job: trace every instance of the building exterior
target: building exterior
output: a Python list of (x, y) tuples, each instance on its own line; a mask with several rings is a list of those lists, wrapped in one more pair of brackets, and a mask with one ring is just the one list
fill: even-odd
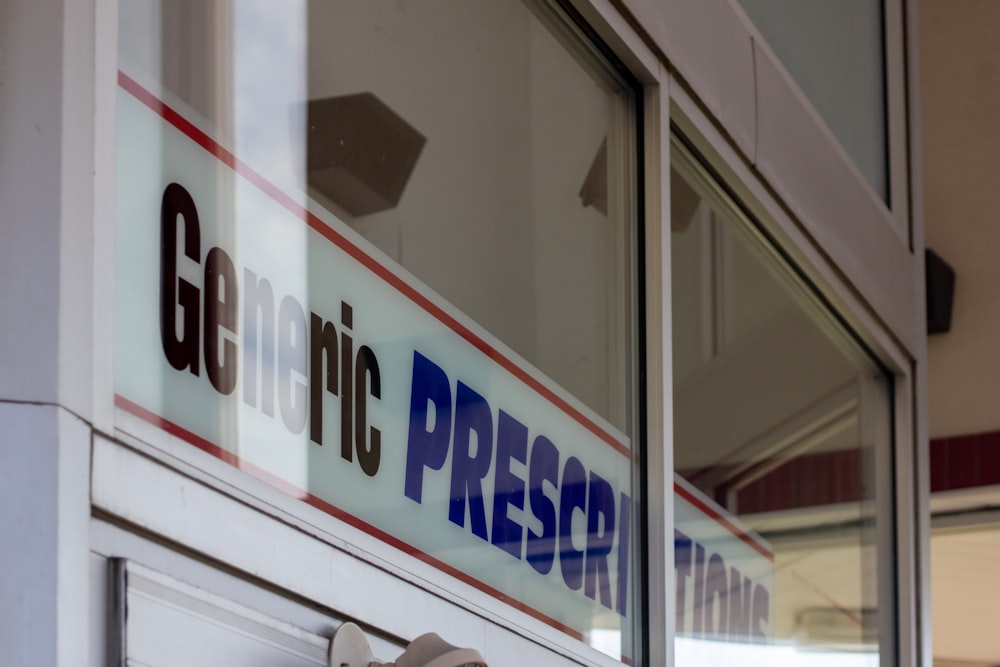
[(489, 665), (930, 664), (927, 370), (916, 2), (819, 3), (694, 0), (415, 2), (6, 1), (0, 7), (0, 198), (3, 208), (0, 362), (3, 577), (0, 581), (0, 652), (10, 665), (352, 664), (326, 650), (341, 624), (355, 622), (376, 657), (389, 662), (425, 631), (480, 653)]
[(999, 544), (995, 518), (997, 474), (996, 365), (994, 346), (997, 269), (990, 250), (996, 245), (993, 208), (988, 196), (997, 139), (992, 110), (996, 108), (996, 73), (1000, 61), (985, 33), (1000, 21), (996, 6), (982, 2), (965, 2), (953, 7), (937, 2), (921, 4), (921, 72), (927, 244), (955, 269), (955, 295), (951, 328), (946, 332), (928, 337), (929, 432), (931, 437), (932, 591), (934, 610), (933, 641), (936, 655), (959, 665), (995, 664), (1000, 648), (991, 630), (982, 623), (983, 607), (1000, 585), (993, 571)]

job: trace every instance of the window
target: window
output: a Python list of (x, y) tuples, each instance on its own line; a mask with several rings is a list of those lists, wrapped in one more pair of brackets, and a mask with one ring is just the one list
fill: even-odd
[(119, 130), (116, 327), (116, 400), (124, 428), (157, 427), (357, 527), (536, 618), (619, 658), (635, 656), (639, 572), (637, 331), (638, 89), (564, 11), (546, 2), (257, 2), (142, 1), (120, 6)]
[(683, 145), (677, 141), (671, 178), (675, 468), (677, 475), (675, 520), (676, 664), (878, 665), (885, 637), (894, 637), (892, 573), (884, 568), (891, 553), (890, 397), (887, 377), (803, 281), (759, 235), (735, 203)]

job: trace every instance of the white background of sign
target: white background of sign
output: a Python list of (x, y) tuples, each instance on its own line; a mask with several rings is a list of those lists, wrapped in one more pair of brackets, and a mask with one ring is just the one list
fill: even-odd
[[(631, 490), (632, 459), (596, 437), (593, 431), (526, 386), (523, 379), (502, 368), (419, 305), (315, 231), (273, 197), (245, 179), (124, 90), (119, 89), (119, 187), (116, 326), (116, 391), (120, 396), (239, 457), (240, 463), (260, 468), (396, 538), (580, 633), (593, 627), (614, 628), (623, 619), (563, 584), (557, 563), (546, 576), (448, 520), (450, 460), (440, 472), (425, 470), (423, 502), (419, 505), (402, 495), (414, 349), (436, 362), (450, 378), (453, 392), (459, 378), (489, 401), (495, 422), (501, 408), (529, 427), (529, 439), (542, 433), (558, 446), (561, 462), (573, 455), (611, 484), (616, 495)], [(376, 476), (370, 479), (357, 465), (340, 458), (338, 399), (327, 395), (324, 405), (324, 447), (309, 443), (308, 429), (295, 436), (281, 422), (277, 399), (274, 418), (243, 403), (241, 373), (234, 394), (221, 396), (204, 376), (173, 369), (164, 358), (159, 329), (160, 204), (165, 186), (178, 181), (192, 194), (200, 216), (202, 258), (211, 247), (221, 246), (232, 259), (242, 288), (244, 267), (271, 281), (276, 303), (289, 294), (302, 306), (339, 326), (342, 300), (354, 306), (353, 341), (373, 348), (381, 368), (382, 397), (368, 402), (369, 420), (382, 431), (382, 463)], [(536, 381), (625, 448), (628, 440), (596, 415), (564, 393), (399, 268), (390, 270)], [(331, 216), (320, 212), (324, 222), (385, 267), (391, 262)], [(200, 287), (204, 267), (182, 257), (177, 264), (180, 277)], [(574, 545), (581, 549), (586, 542), (586, 520), (579, 510), (573, 516)], [(491, 525), (493, 467), (483, 481), (487, 525)], [(509, 518), (541, 533), (537, 519), (510, 506)], [(511, 471), (526, 480), (526, 468), (512, 460)], [(615, 576), (617, 545), (608, 558), (609, 572)], [(558, 505), (555, 488), (546, 493)], [(242, 347), (243, 333), (233, 339)]]

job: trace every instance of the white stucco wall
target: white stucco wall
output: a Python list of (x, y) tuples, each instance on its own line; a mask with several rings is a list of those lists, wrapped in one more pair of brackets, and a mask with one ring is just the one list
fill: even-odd
[(1000, 56), (995, 37), (1000, 26), (1000, 4), (991, 0), (922, 0), (921, 5), (921, 61), (926, 223), (926, 243), (956, 269), (956, 284), (951, 332), (928, 338), (930, 435), (936, 437), (1000, 430), (1000, 350), (996, 347), (1000, 331), (1000, 230), (995, 199), (1000, 179)]

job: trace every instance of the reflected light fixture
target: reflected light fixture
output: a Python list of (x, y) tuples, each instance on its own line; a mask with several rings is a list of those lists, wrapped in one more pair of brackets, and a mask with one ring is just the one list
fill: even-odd
[(579, 195), (584, 206), (590, 206), (607, 217), (608, 211), (607, 164), (607, 142), (605, 137), (601, 143), (589, 169)]
[(353, 216), (360, 217), (397, 207), (427, 139), (371, 91), (349, 95), (309, 100), (307, 112), (307, 176), (309, 185)]
[(414, 639), (394, 662), (384, 663), (375, 660), (370, 647), (360, 627), (353, 623), (344, 623), (337, 630), (331, 640), (328, 652), (328, 667), (489, 667), (478, 651), (468, 648), (459, 648), (447, 643), (435, 633), (428, 633)]

